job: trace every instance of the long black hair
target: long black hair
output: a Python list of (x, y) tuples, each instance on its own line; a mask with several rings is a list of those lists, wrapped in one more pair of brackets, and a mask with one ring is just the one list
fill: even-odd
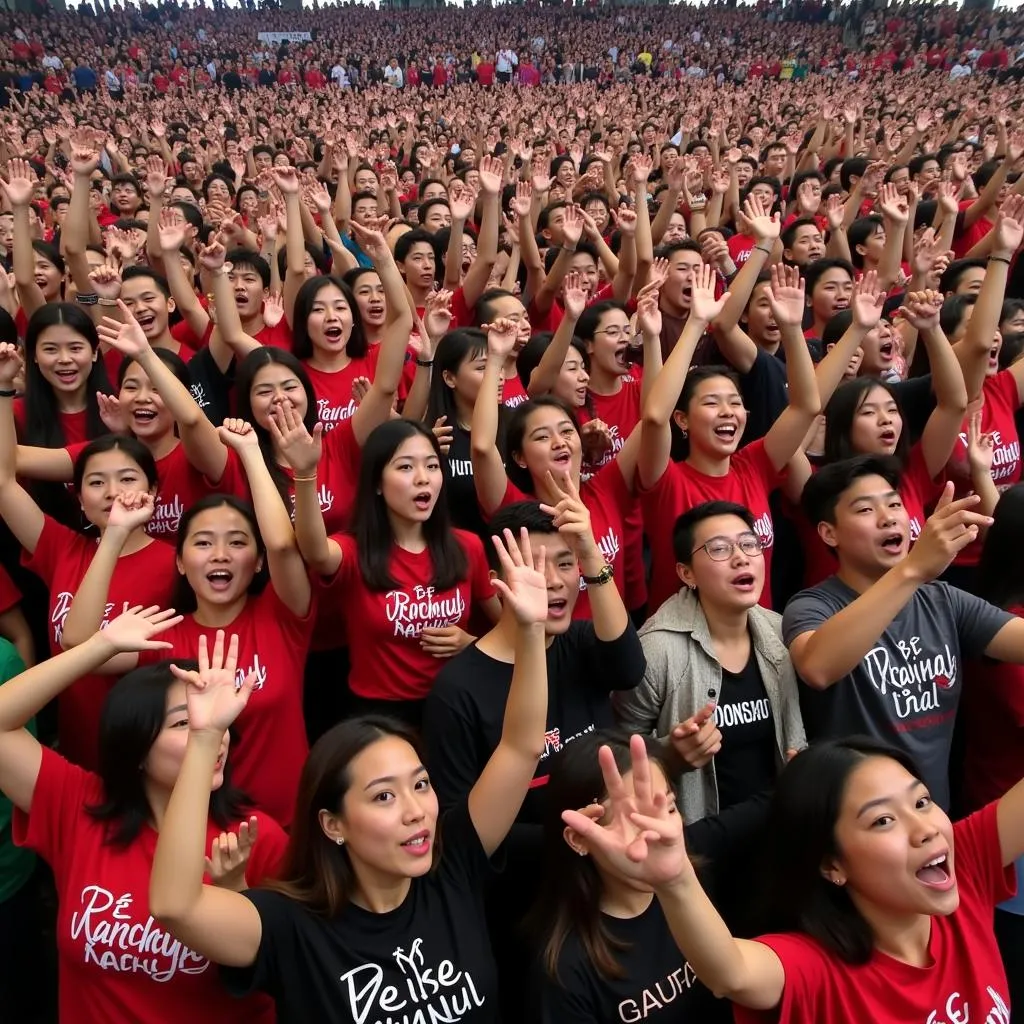
[(822, 865), (841, 854), (834, 834), (851, 774), (868, 758), (888, 758), (898, 763), (914, 778), (921, 779), (920, 771), (908, 753), (880, 740), (860, 735), (817, 743), (798, 754), (780, 773), (771, 804), (766, 835), (766, 869), (771, 882), (767, 888), (769, 911), (779, 931), (797, 931), (808, 935), (847, 964), (866, 964), (874, 951), (874, 936), (870, 925), (857, 908), (846, 886), (837, 886), (823, 876)]
[[(610, 934), (603, 921), (600, 904), (604, 884), (593, 857), (580, 857), (569, 845), (564, 836), (563, 810), (583, 808), (608, 796), (597, 754), (602, 745), (609, 746), (620, 774), (628, 773), (632, 767), (629, 735), (615, 731), (587, 733), (561, 749), (551, 760), (543, 814), (543, 882), (529, 925), (540, 943), (543, 968), (552, 979), (559, 980), (558, 965), (564, 945), (570, 935), (575, 935), (588, 959), (599, 974), (608, 979), (622, 979), (626, 974), (617, 957), (627, 946)], [(664, 759), (666, 749), (652, 737), (643, 737), (649, 758), (671, 779), (671, 772)]]
[(1018, 484), (1002, 493), (993, 515), (993, 522), (986, 535), (975, 581), (975, 594), (1004, 610), (1024, 603), (1024, 551), (1021, 544), (1021, 537), (1024, 530), (1024, 484)]
[[(353, 513), (353, 531), (356, 538), (360, 571), (366, 586), (372, 591), (388, 591), (396, 587), (389, 568), (394, 540), (386, 503), (381, 491), (381, 481), (385, 468), (405, 441), (420, 436), (428, 440), (441, 465), (443, 460), (436, 437), (423, 423), (407, 419), (395, 419), (376, 426), (365, 442)], [(430, 516), (423, 524), (423, 534), (433, 567), (432, 585), (437, 591), (448, 590), (466, 578), (469, 563), (466, 554), (453, 532), (442, 473), (440, 491)]]
[(579, 435), (580, 431), (579, 423), (574, 411), (564, 402), (552, 394), (523, 402), (513, 410), (509, 418), (506, 436), (507, 443), (506, 472), (510, 481), (524, 493), (534, 495), (534, 484), (528, 468), (517, 465), (515, 456), (522, 453), (528, 419), (535, 412), (542, 408), (548, 407), (557, 409), (568, 417)]
[[(170, 670), (171, 660), (164, 660), (153, 665), (137, 668), (120, 679), (107, 694), (100, 718), (98, 773), (103, 785), (103, 801), (85, 809), (94, 820), (106, 823), (106, 843), (119, 848), (130, 846), (153, 816), (146, 793), (143, 765), (152, 747), (165, 725), (167, 693), (176, 680)], [(221, 829), (234, 827), (250, 805), (243, 795), (229, 784), (230, 756), (224, 767), (224, 784), (210, 795), (210, 816)], [(198, 670), (198, 662), (173, 659), (178, 668)]]
[[(25, 340), (25, 434), (20, 442), (32, 446), (52, 448), (63, 448), (68, 442), (60, 421), (58, 400), (53, 388), (42, 375), (35, 357), (41, 334), (50, 327), (65, 326), (80, 335), (88, 343), (94, 354), (99, 352), (99, 338), (93, 321), (74, 303), (45, 303), (29, 319)], [(85, 386), (86, 422), (86, 436), (93, 439), (108, 432), (100, 417), (97, 392), (112, 393), (102, 355), (98, 356), (92, 364)]]
[(290, 494), (291, 480), (279, 464), (274, 454), (272, 438), (268, 431), (257, 422), (252, 410), (251, 392), (258, 372), (266, 366), (281, 365), (294, 374), (305, 392), (307, 407), (302, 422), (311, 434), (317, 421), (317, 399), (308, 374), (296, 356), (280, 348), (264, 346), (249, 353), (239, 364), (236, 376), (237, 413), (240, 418), (251, 424), (257, 436), (264, 461), (287, 509), (291, 509), (292, 505)]
[(296, 295), (293, 317), (293, 335), (292, 352), (299, 360), (308, 360), (314, 356), (314, 347), (308, 331), (307, 320), (318, 295), (324, 288), (333, 285), (341, 291), (351, 312), (352, 320), (351, 332), (345, 348), (346, 354), (351, 358), (363, 358), (367, 352), (367, 341), (355, 297), (351, 287), (338, 277), (321, 275), (317, 275), (304, 282)]

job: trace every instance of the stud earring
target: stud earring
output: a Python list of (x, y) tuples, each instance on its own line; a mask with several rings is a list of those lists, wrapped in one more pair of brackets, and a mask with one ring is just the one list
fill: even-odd
[(336, 838), (336, 844), (341, 847), (344, 843), (346, 841), (342, 838)]

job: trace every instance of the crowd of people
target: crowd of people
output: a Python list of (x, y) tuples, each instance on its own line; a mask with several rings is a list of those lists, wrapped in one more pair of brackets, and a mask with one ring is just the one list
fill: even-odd
[(0, 1015), (14, 1024), (163, 1024), (171, 1021), (515, 1024), (988, 1020), (1008, 1024), (1024, 1001), (1024, 907), (1014, 876), (1024, 865), (1024, 493), (1019, 432), (1024, 401), (1024, 18), (1011, 12), (762, 1), (756, 8), (592, 5), (409, 10), (101, 6), (0, 15)]

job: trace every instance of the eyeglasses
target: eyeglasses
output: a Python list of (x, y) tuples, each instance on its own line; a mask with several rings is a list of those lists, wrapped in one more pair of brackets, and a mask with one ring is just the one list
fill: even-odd
[(594, 331), (595, 335), (603, 334), (613, 341), (632, 336), (629, 325), (625, 326), (616, 326)]
[(691, 556), (703, 549), (711, 560), (718, 562), (730, 560), (737, 546), (746, 557), (758, 557), (763, 555), (762, 541), (755, 533), (744, 533), (734, 540), (726, 537), (714, 537), (696, 548), (691, 552)]

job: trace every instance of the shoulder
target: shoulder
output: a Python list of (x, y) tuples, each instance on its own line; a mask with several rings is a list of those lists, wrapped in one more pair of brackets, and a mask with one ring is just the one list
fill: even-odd
[(459, 528), (455, 528), (451, 531), (456, 540), (470, 558), (474, 558), (478, 557), (482, 558), (486, 558), (484, 546), (483, 542), (480, 537), (473, 533)]

